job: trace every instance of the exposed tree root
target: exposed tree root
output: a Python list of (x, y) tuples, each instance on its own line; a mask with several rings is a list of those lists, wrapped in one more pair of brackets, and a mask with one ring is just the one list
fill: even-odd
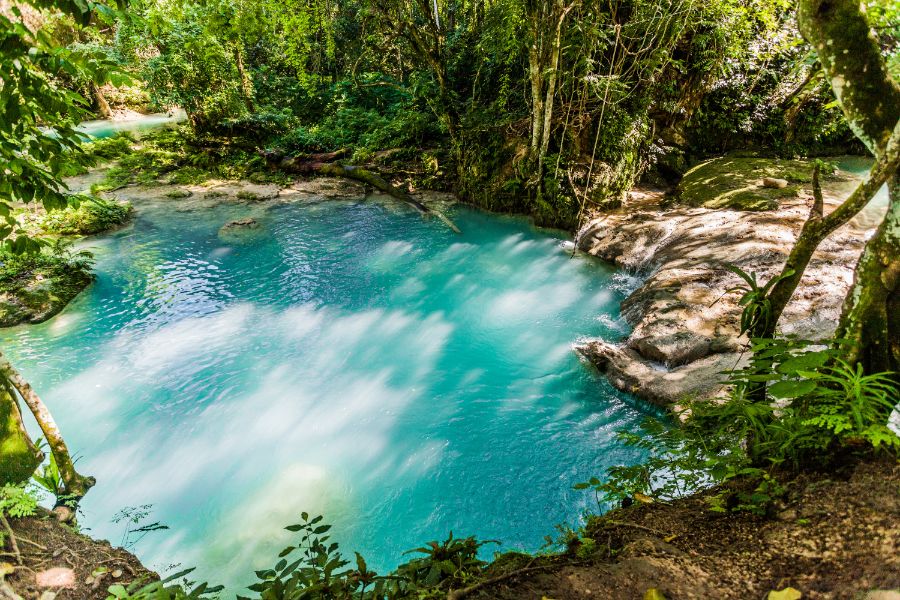
[[(453, 222), (439, 211), (430, 208), (416, 199), (404, 190), (395, 186), (373, 171), (358, 166), (346, 165), (333, 161), (346, 154), (346, 149), (335, 152), (311, 155), (303, 159), (295, 158), (283, 158), (277, 163), (279, 168), (285, 171), (301, 174), (317, 174), (348, 178), (369, 185), (373, 188), (402, 201), (410, 205), (422, 214), (434, 214), (452, 230), (457, 233), (462, 233)], [(278, 154), (271, 154), (265, 156), (270, 162), (279, 158)]]
[(4, 515), (0, 512), (0, 522), (3, 525), (10, 540), (10, 544), (16, 559), (17, 564), (22, 565), (22, 560), (21, 553), (20, 553), (15, 535), (8, 521)]

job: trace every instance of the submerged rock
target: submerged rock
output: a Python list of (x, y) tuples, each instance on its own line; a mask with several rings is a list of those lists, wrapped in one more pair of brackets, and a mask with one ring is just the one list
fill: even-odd
[(260, 230), (261, 226), (256, 219), (249, 217), (228, 221), (219, 229), (218, 234), (219, 239), (228, 242), (237, 243), (246, 242)]
[(93, 281), (93, 275), (87, 270), (76, 268), (48, 268), (38, 266), (31, 270), (26, 270), (20, 273), (14, 281), (9, 283), (4, 282), (0, 294), (0, 327), (9, 327), (25, 323), (40, 323), (49, 319), (57, 314), (86, 287)]
[(762, 185), (766, 188), (777, 189), (783, 189), (787, 187), (789, 183), (786, 179), (782, 179), (770, 177), (764, 177), (762, 181)]

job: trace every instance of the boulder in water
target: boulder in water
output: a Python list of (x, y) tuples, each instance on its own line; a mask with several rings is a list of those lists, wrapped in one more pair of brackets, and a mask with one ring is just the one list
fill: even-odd
[(228, 242), (245, 242), (251, 236), (260, 230), (261, 226), (259, 222), (250, 217), (246, 217), (227, 222), (219, 229), (218, 236), (221, 240)]

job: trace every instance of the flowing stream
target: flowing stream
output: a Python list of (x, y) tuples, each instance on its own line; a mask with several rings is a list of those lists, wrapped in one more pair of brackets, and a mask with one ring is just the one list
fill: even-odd
[[(84, 501), (81, 523), (94, 536), (129, 545), (148, 566), (164, 571), (172, 565), (197, 566), (196, 578), (239, 588), (252, 582), (253, 570), (273, 565), (291, 535), (283, 529), (305, 511), (326, 516), (345, 555), (359, 550), (381, 573), (408, 559), (402, 552), (452, 533), (502, 541), (501, 549), (537, 550), (557, 523), (577, 524), (584, 509), (597, 509), (593, 496), (571, 488), (612, 465), (639, 462), (641, 452), (622, 446), (613, 435), (621, 428), (636, 429), (648, 410), (616, 390), (575, 356), (571, 345), (581, 336), (619, 337), (628, 331), (617, 315), (622, 296), (611, 267), (585, 256), (570, 257), (560, 233), (535, 228), (522, 219), (496, 216), (458, 206), (448, 212), (464, 232), (460, 236), (392, 201), (347, 202), (314, 201), (270, 207), (230, 202), (193, 211), (189, 201), (160, 199), (140, 206), (134, 225), (92, 241), (98, 279), (62, 313), (47, 323), (1, 331), (4, 350), (47, 401), (78, 459), (79, 469), (99, 480)], [(126, 532), (139, 526), (111, 519), (120, 510), (150, 505), (142, 525), (159, 521), (170, 529), (144, 534)], [(262, 226), (237, 237), (220, 237), (222, 223), (252, 214)]]

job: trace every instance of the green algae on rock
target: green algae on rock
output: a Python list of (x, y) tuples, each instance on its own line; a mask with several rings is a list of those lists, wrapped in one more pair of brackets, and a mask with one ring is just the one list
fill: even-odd
[[(688, 171), (677, 187), (675, 194), (678, 201), (689, 206), (716, 209), (727, 208), (737, 210), (752, 211), (775, 210), (783, 200), (797, 196), (803, 184), (811, 183), (814, 161), (726, 156), (702, 162)], [(765, 185), (767, 180), (786, 180), (788, 185), (781, 187)]]
[(24, 323), (39, 323), (47, 320), (58, 313), (76, 296), (93, 281), (89, 261), (79, 257), (73, 258), (42, 253), (20, 256), (4, 253), (0, 257), (0, 327), (9, 327)]

